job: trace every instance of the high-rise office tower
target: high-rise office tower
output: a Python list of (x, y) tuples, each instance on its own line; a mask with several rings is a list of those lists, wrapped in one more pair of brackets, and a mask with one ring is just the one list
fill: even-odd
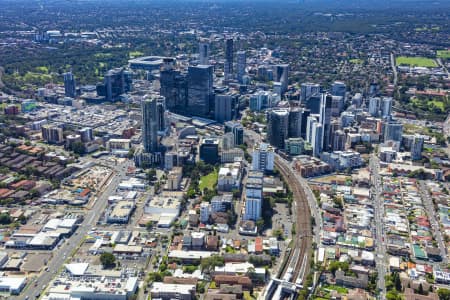
[(238, 51), (237, 54), (237, 78), (240, 83), (244, 82), (243, 81), (243, 78), (245, 74), (246, 70), (246, 52), (244, 51)]
[(307, 99), (305, 102), (305, 107), (310, 110), (311, 113), (314, 114), (319, 114), (320, 112), (320, 107), (321, 103), (322, 95), (321, 93), (316, 93), (307, 98)]
[(188, 95), (187, 112), (193, 115), (208, 117), (210, 112), (210, 103), (214, 95), (213, 86), (213, 67), (209, 65), (199, 65), (197, 66), (190, 66), (188, 69)]
[(306, 139), (307, 122), (307, 118), (308, 118), (310, 114), (310, 110), (303, 108), (301, 108), (301, 130), (300, 128), (301, 135), (300, 137), (304, 139)]
[(330, 126), (330, 145), (329, 150), (332, 151), (333, 149), (334, 142), (335, 132), (340, 130), (341, 128), (340, 120), (338, 119), (332, 119)]
[(402, 138), (403, 130), (403, 124), (402, 124), (395, 120), (391, 120), (393, 121), (390, 121), (384, 125), (384, 140), (386, 141), (391, 140), (401, 142)]
[(335, 81), (332, 85), (331, 90), (331, 94), (334, 96), (341, 96), (344, 100), (345, 102), (346, 90), (346, 84), (343, 82), (339, 81)]
[(244, 142), (244, 129), (242, 125), (238, 122), (228, 121), (229, 122), (225, 122), (225, 132), (232, 132), (234, 136), (234, 143), (237, 147), (237, 145), (242, 145)]
[(384, 118), (390, 117), (392, 112), (393, 97), (383, 97), (381, 101), (381, 116)]
[(59, 127), (52, 125), (43, 125), (41, 128), (42, 136), (43, 140), (51, 144), (59, 144), (63, 142), (64, 140), (63, 133), (63, 129)]
[(219, 146), (220, 140), (216, 138), (205, 138), (200, 145), (200, 149), (199, 153), (200, 159), (201, 159), (207, 163), (212, 164), (216, 164), (219, 160)]
[(210, 46), (208, 41), (206, 40), (201, 40), (199, 43), (199, 64), (203, 65), (207, 65), (209, 64), (209, 60)]
[(281, 82), (273, 82), (273, 91), (281, 100), (281, 98), (283, 95), (283, 88)]
[(420, 135), (415, 135), (413, 139), (413, 141), (411, 145), (411, 159), (414, 160), (418, 160), (422, 159), (422, 154), (424, 142), (424, 137)]
[(289, 64), (281, 64), (275, 66), (276, 80), (274, 81), (282, 83), (281, 84), (281, 94), (283, 94), (287, 91), (289, 80)]
[(74, 98), (76, 95), (76, 83), (74, 75), (73, 76), (72, 72), (66, 72), (68, 73), (64, 73), (64, 80), (65, 96), (68, 97)]
[(322, 152), (323, 138), (323, 125), (318, 122), (313, 122), (312, 125), (312, 131), (311, 144), (313, 152), (313, 156), (318, 157), (319, 157), (321, 152)]
[(141, 104), (142, 110), (142, 139), (145, 153), (153, 153), (157, 151), (159, 142), (158, 139), (158, 133), (157, 135), (159, 125), (158, 116), (158, 108), (157, 110), (158, 102), (158, 97), (154, 95), (149, 96), (145, 96)]
[(87, 127), (80, 129), (78, 132), (81, 138), (81, 141), (85, 143), (93, 140), (93, 129), (88, 127)]
[(275, 107), (281, 99), (274, 93), (272, 93), (267, 91), (263, 91), (259, 90), (252, 95), (250, 96), (249, 103), (250, 110), (255, 111), (259, 111), (263, 109)]
[(311, 144), (312, 142), (312, 136), (313, 124), (319, 122), (320, 115), (316, 114), (311, 114), (307, 117), (306, 132), (306, 141)]
[(319, 93), (321, 88), (319, 84), (311, 83), (303, 83), (301, 84), (300, 97), (300, 102), (302, 103), (306, 103), (307, 100), (313, 95)]
[(379, 92), (379, 85), (376, 83), (371, 83), (370, 85), (369, 92), (369, 96), (371, 97), (375, 97)]
[(222, 151), (230, 150), (231, 149), (235, 147), (234, 140), (234, 134), (231, 132), (226, 132), (228, 133), (224, 133), (221, 137), (221, 147)]
[(227, 38), (225, 42), (225, 61), (224, 70), (225, 80), (229, 81), (233, 79), (233, 71), (234, 51), (234, 42), (232, 38)]
[[(266, 81), (271, 80), (269, 76), (270, 76), (268, 66), (264, 65), (259, 65), (257, 71), (257, 76), (259, 80)], [(273, 76), (273, 71), (272, 74)]]
[(268, 130), (267, 134), (268, 140), (271, 145), (276, 147), (279, 149), (285, 149), (285, 141), (288, 137), (289, 110), (285, 109), (273, 109), (269, 114), (268, 126)]
[(342, 128), (349, 127), (355, 120), (355, 116), (352, 112), (346, 111), (341, 114), (341, 118), (340, 119)]
[(342, 96), (334, 96), (333, 94), (332, 99), (332, 111), (331, 113), (332, 117), (339, 117), (341, 112), (342, 112), (344, 105), (344, 100)]
[(123, 92), (126, 93), (132, 91), (133, 87), (133, 72), (129, 70), (123, 70), (122, 74), (123, 78)]
[(121, 68), (117, 68), (108, 71), (105, 75), (103, 84), (97, 84), (97, 94), (100, 96), (104, 96), (107, 101), (114, 101), (118, 100), (119, 96), (123, 94), (131, 91), (132, 87), (132, 73)]
[(360, 93), (354, 93), (356, 94), (352, 97), (352, 101), (351, 104), (358, 108), (362, 105), (362, 94)]
[(166, 100), (166, 108), (172, 112), (181, 113), (186, 113), (188, 94), (188, 85), (187, 74), (182, 73), (179, 71), (174, 70), (175, 62), (173, 58), (166, 58), (161, 69), (160, 74), (160, 95), (164, 96)]
[(338, 130), (334, 132), (333, 143), (332, 151), (343, 151), (345, 150), (346, 140), (346, 136), (345, 132), (341, 130)]
[(322, 94), (320, 112), (320, 120), (319, 120), (322, 125), (323, 135), (323, 140), (322, 149), (326, 151), (329, 151), (331, 147), (331, 124), (332, 102), (332, 96), (329, 94), (324, 94), (326, 93)]
[(216, 94), (215, 97), (215, 120), (218, 122), (223, 123), (223, 122), (232, 120), (233, 116), (233, 96), (230, 94)]
[(376, 117), (379, 115), (380, 106), (381, 102), (381, 99), (378, 97), (373, 97), (369, 99), (369, 105), (368, 110), (370, 115)]
[(167, 127), (166, 125), (167, 120), (166, 115), (166, 102), (164, 97), (162, 96), (158, 97), (157, 98), (157, 106), (158, 126), (158, 132), (163, 135), (164, 135), (165, 132)]
[(302, 117), (302, 109), (295, 107), (296, 108), (291, 108), (289, 112), (289, 118), (288, 137), (291, 138), (296, 138), (301, 137)]

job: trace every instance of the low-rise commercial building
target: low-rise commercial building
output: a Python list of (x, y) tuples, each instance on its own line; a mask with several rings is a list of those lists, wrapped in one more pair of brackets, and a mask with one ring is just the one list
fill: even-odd
[(173, 299), (186, 300), (190, 300), (195, 298), (196, 285), (192, 284), (172, 284), (157, 282), (153, 282), (150, 292), (151, 292), (151, 297), (154, 299), (169, 300)]
[(135, 208), (135, 202), (133, 201), (123, 200), (121, 201), (120, 201), (115, 204), (107, 215), (107, 222), (110, 223), (128, 223), (131, 216)]

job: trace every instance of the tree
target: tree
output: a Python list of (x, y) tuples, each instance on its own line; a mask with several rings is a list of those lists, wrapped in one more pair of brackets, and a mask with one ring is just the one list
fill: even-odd
[(30, 192), (30, 196), (33, 198), (39, 197), (40, 194), (39, 191), (38, 191), (35, 189), (31, 189)]
[(159, 181), (157, 181), (154, 186), (154, 191), (157, 195), (160, 191), (161, 185), (161, 182)]
[(241, 195), (241, 191), (238, 189), (234, 189), (232, 190), (233, 198), (238, 199), (239, 199)]
[(273, 231), (273, 236), (277, 238), (278, 240), (282, 240), (283, 238), (283, 233), (282, 229), (279, 228)]
[(443, 288), (439, 288), (437, 292), (438, 295), (440, 300), (450, 300), (450, 290), (448, 289)]
[(264, 227), (264, 225), (265, 223), (263, 219), (259, 219), (256, 221), (256, 225), (258, 229), (258, 231), (260, 231), (261, 232)]
[(197, 285), (197, 291), (201, 294), (203, 294), (205, 291), (205, 287), (206, 283), (202, 281), (203, 282), (199, 282)]
[(402, 286), (399, 274), (396, 271), (393, 275), (394, 277), (394, 281), (395, 289), (400, 292), (402, 291)]
[(335, 272), (340, 269), (345, 272), (347, 272), (349, 269), (349, 263), (347, 262), (345, 262), (331, 261), (329, 264), (328, 270), (335, 276)]
[(418, 292), (420, 295), (424, 295), (424, 290), (422, 284), (423, 283), (420, 283), (418, 288)]
[(7, 213), (1, 213), (0, 216), (0, 224), (2, 225), (6, 225), (11, 223), (12, 221), (10, 215)]
[(393, 290), (389, 291), (388, 291), (386, 295), (386, 299), (389, 300), (401, 300), (402, 298), (398, 293), (397, 291)]
[(212, 256), (205, 258), (201, 259), (201, 265), (200, 263), (201, 269), (202, 271), (208, 273), (212, 270), (217, 266), (223, 266), (224, 264), (224, 258), (221, 256), (216, 255), (212, 255)]
[(24, 225), (25, 223), (26, 225), (27, 219), (24, 214), (23, 214), (19, 216), (18, 219), (19, 222)]
[(167, 270), (167, 264), (164, 262), (162, 262), (159, 267), (160, 272), (163, 272)]
[(147, 178), (148, 179), (150, 183), (156, 180), (156, 178), (157, 174), (156, 169), (152, 168), (153, 169), (149, 169), (146, 174)]
[(251, 267), (247, 269), (246, 275), (253, 281), (254, 281), (258, 278), (257, 277), (256, 271), (254, 267)]
[(153, 227), (153, 222), (152, 221), (148, 221), (146, 224), (146, 228), (147, 230), (151, 230)]
[(148, 274), (148, 281), (151, 282), (162, 282), (163, 278), (161, 274), (162, 273), (157, 272), (153, 272)]
[(115, 256), (111, 253), (107, 252), (103, 253), (102, 253), (100, 257), (100, 260), (104, 268), (111, 268), (115, 266), (115, 262), (116, 260)]
[(187, 197), (191, 199), (195, 198), (196, 196), (196, 192), (194, 188), (190, 187), (187, 192)]
[(230, 227), (235, 225), (237, 220), (237, 216), (235, 212), (233, 211), (235, 210), (228, 210), (227, 213), (227, 223), (229, 227), (230, 225)]

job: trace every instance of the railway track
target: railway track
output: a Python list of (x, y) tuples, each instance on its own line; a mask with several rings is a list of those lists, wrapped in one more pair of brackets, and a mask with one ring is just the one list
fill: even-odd
[(311, 215), (306, 196), (301, 186), (292, 170), (285, 165), (278, 156), (275, 159), (275, 165), (287, 183), (293, 194), (294, 200), (292, 209), (295, 209), (296, 213), (296, 222), (295, 224), (296, 234), (293, 238), (294, 243), (288, 255), (288, 259), (281, 273), (280, 278), (284, 278), (287, 271), (292, 272), (292, 276), (288, 276), (291, 283), (302, 284), (304, 278), (309, 272), (310, 265), (308, 261), (309, 259), (309, 251), (312, 246), (312, 234), (310, 218)]

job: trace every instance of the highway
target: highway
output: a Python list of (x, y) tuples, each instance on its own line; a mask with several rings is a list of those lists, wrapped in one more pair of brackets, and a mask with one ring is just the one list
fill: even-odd
[(86, 214), (83, 221), (71, 237), (65, 241), (59, 249), (53, 249), (53, 256), (49, 261), (47, 265), (49, 271), (44, 271), (38, 276), (36, 280), (30, 281), (24, 291), (18, 296), (11, 296), (10, 299), (34, 299), (45, 290), (51, 281), (59, 272), (64, 264), (70, 260), (82, 242), (87, 233), (94, 227), (102, 213), (107, 208), (107, 201), (109, 196), (115, 193), (118, 183), (126, 178), (126, 168), (129, 164), (129, 161), (115, 166), (114, 165), (115, 172), (109, 181), (104, 185), (103, 190), (99, 191), (97, 199), (92, 208)]
[(371, 173), (371, 182), (372, 186), (371, 195), (374, 202), (375, 216), (374, 220), (376, 229), (376, 258), (375, 258), (378, 275), (378, 280), (377, 285), (379, 293), (379, 299), (385, 299), (386, 292), (385, 281), (385, 276), (387, 273), (387, 266), (386, 259), (387, 255), (386, 248), (384, 241), (385, 237), (383, 225), (384, 219), (384, 200), (381, 195), (382, 191), (382, 185), (381, 178), (379, 174), (379, 162), (378, 157), (374, 154), (372, 154), (369, 162), (369, 166)]

